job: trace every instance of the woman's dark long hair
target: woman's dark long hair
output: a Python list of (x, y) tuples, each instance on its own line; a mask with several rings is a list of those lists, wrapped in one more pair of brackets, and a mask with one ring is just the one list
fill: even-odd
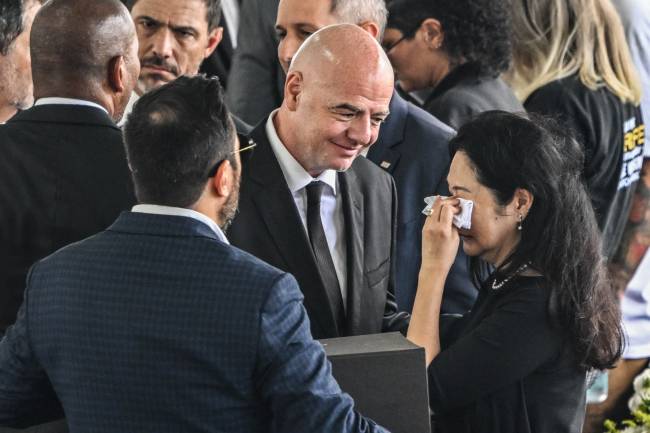
[[(480, 183), (491, 190), (499, 205), (503, 206), (512, 201), (516, 188), (526, 189), (534, 196), (533, 203), (523, 223), (521, 239), (507, 260), (494, 271), (499, 278), (503, 278), (525, 263), (530, 262), (531, 267), (542, 274), (550, 290), (549, 313), (558, 324), (569, 331), (573, 347), (582, 367), (609, 368), (621, 355), (623, 342), (619, 307), (608, 279), (601, 251), (601, 239), (594, 213), (582, 176), (584, 155), (581, 147), (573, 138), (562, 133), (557, 125), (548, 119), (536, 118), (532, 120), (522, 116), (499, 111), (490, 111), (482, 114), (462, 127), (450, 144), (452, 153), (462, 151), (469, 157)], [(476, 280), (483, 275), (473, 259), (472, 266)]]

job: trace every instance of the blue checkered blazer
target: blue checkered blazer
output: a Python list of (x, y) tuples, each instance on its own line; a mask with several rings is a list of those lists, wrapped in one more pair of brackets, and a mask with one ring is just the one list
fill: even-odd
[(11, 426), (28, 423), (35, 409), (44, 406), (43, 399), (53, 390), (63, 406), (71, 432), (161, 433), (166, 432), (366, 432), (385, 431), (354, 412), (352, 399), (340, 391), (320, 344), (312, 340), (300, 290), (294, 278), (219, 240), (207, 225), (189, 218), (124, 212), (108, 230), (61, 250), (33, 266), (28, 279), (25, 300), (16, 323), (0, 343), (0, 425)]

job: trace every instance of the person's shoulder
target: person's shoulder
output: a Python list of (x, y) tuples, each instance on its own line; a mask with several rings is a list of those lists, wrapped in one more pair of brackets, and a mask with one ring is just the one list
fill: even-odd
[(577, 75), (570, 76), (554, 80), (547, 83), (537, 89), (529, 95), (524, 104), (527, 109), (533, 110), (538, 107), (562, 105), (569, 101), (594, 93), (582, 83)]
[(237, 247), (219, 242), (219, 247), (225, 248), (227, 259), (233, 263), (237, 268), (244, 272), (248, 272), (257, 277), (270, 280), (274, 280), (285, 274), (285, 272), (267, 263), (255, 256)]
[(481, 108), (483, 104), (483, 96), (472, 90), (472, 87), (462, 86), (456, 86), (448, 90), (443, 94), (428, 102), (425, 108), (431, 114), (442, 121), (448, 124), (453, 128), (459, 128), (473, 117), (481, 112)]
[(593, 123), (594, 116), (609, 116), (612, 110), (626, 109), (624, 107), (635, 108), (632, 104), (622, 102), (613, 92), (603, 85), (595, 89), (590, 88), (583, 83), (578, 75), (573, 75), (552, 81), (539, 88), (526, 99), (525, 106), (528, 111), (552, 115), (564, 114), (574, 119), (580, 119), (587, 124)]
[[(192, 265), (197, 271), (209, 275), (213, 274), (214, 280), (222, 280), (226, 278), (235, 278), (252, 290), (256, 288), (269, 288), (286, 273), (250, 254), (236, 247), (213, 238), (202, 236), (178, 238), (179, 248), (190, 248), (200, 256), (200, 260), (194, 261)], [(38, 272), (48, 275), (57, 275), (71, 267), (78, 267), (81, 263), (105, 261), (107, 268), (111, 266), (110, 256), (105, 253), (111, 251), (118, 254), (120, 250), (128, 250), (130, 245), (142, 245), (143, 239), (139, 236), (133, 236), (129, 239), (130, 234), (121, 232), (118, 237), (112, 227), (86, 238), (63, 247), (37, 262)], [(153, 246), (156, 241), (155, 236), (147, 239)], [(143, 263), (150, 261), (145, 257)], [(162, 255), (160, 260), (166, 260)]]
[[(431, 139), (437, 141), (448, 142), (455, 136), (456, 132), (453, 128), (442, 121), (430, 113), (412, 103), (408, 102), (408, 108), (406, 134), (411, 134), (420, 136), (424, 139)], [(415, 142), (427, 144), (420, 139)]]
[(0, 145), (14, 144), (16, 138), (25, 131), (37, 131), (36, 125), (29, 121), (24, 119), (24, 112), (20, 112), (15, 115), (4, 123), (0, 123), (0, 135), (4, 138), (0, 141)]
[[(525, 308), (536, 311), (540, 314), (546, 314), (548, 302), (551, 291), (545, 279), (539, 276), (519, 276), (508, 283), (499, 291), (502, 302), (513, 303), (520, 305), (527, 305)], [(490, 287), (488, 290), (492, 290)]]
[(92, 260), (92, 253), (96, 251), (96, 247), (98, 240), (105, 236), (105, 232), (103, 231), (86, 238), (71, 243), (62, 247), (43, 258), (35, 262), (32, 267), (30, 273), (43, 276), (44, 281), (47, 281), (62, 273), (66, 273), (71, 267), (75, 267), (88, 260)]
[(215, 266), (209, 272), (214, 272), (214, 278), (224, 282), (228, 280), (233, 287), (241, 287), (261, 300), (268, 299), (275, 291), (274, 300), (285, 302), (291, 300), (302, 301), (303, 297), (296, 280), (292, 275), (269, 264), (251, 254), (236, 247), (216, 240), (209, 240), (212, 249), (217, 253), (214, 257), (219, 261), (219, 267)]
[[(445, 175), (451, 159), (449, 144), (451, 140), (455, 135), (456, 131), (433, 115), (409, 102), (407, 119), (402, 142), (396, 148), (401, 154), (400, 158), (408, 163), (408, 167), (418, 167), (419, 172), (427, 178), (436, 178), (436, 184), (440, 177)], [(401, 170), (411, 170), (403, 166)]]
[(0, 149), (11, 147), (17, 145), (13, 137), (13, 132), (15, 128), (15, 125), (11, 123), (4, 123), (0, 125)]

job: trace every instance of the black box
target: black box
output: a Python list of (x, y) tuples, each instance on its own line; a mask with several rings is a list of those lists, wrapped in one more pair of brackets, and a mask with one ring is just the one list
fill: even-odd
[(399, 333), (388, 333), (320, 340), (332, 365), (333, 374), (342, 389), (354, 398), (356, 408), (361, 414), (370, 418), (394, 433), (431, 433), (431, 428), (428, 401), (428, 385), (424, 349), (415, 345), (407, 340)]

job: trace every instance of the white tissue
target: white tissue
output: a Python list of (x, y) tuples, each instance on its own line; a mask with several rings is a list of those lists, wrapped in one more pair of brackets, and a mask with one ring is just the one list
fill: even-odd
[[(473, 208), (473, 202), (469, 200), (459, 198), (460, 204), (461, 212), (453, 217), (453, 223), (457, 228), (469, 230), (471, 227), (471, 219)], [(429, 215), (433, 207), (436, 200), (437, 196), (432, 196), (430, 197), (425, 197), (424, 202), (428, 205), (423, 209), (422, 214)]]

